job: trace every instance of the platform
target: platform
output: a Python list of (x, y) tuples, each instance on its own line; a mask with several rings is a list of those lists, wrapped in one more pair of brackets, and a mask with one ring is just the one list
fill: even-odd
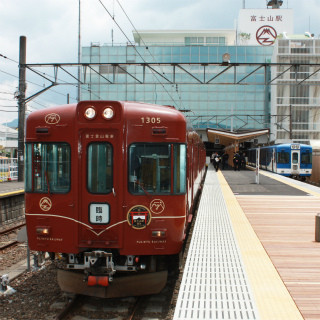
[(0, 183), (0, 198), (6, 197), (14, 195), (23, 194), (24, 192), (24, 182), (12, 181), (8, 182), (4, 182)]
[(320, 243), (314, 242), (315, 216), (320, 208), (320, 189), (294, 180), (270, 173), (260, 172), (259, 184), (255, 184), (255, 172), (246, 170), (217, 172), (209, 165), (184, 272), (174, 316), (174, 320), (187, 319), (261, 319), (269, 320), (280, 319), (320, 319)]

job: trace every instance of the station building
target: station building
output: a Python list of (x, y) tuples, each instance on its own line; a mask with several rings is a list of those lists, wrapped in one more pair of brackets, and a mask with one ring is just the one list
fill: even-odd
[[(81, 89), (82, 99), (107, 99), (141, 101), (158, 104), (173, 105), (184, 112), (197, 130), (204, 130), (209, 127), (236, 130), (242, 128), (260, 129), (264, 128), (269, 110), (269, 101), (265, 101), (269, 89), (262, 86), (258, 87), (254, 85), (244, 86), (225, 84), (233, 77), (233, 73), (222, 73), (217, 80), (209, 84), (203, 84), (196, 80), (203, 79), (203, 66), (198, 65), (208, 63), (212, 61), (223, 62), (223, 55), (229, 53), (231, 62), (250, 62), (263, 63), (271, 60), (273, 48), (268, 46), (239, 46), (235, 44), (236, 34), (235, 30), (213, 30), (153, 31), (134, 31), (135, 46), (111, 46), (105, 45), (99, 46), (94, 44), (89, 47), (84, 47), (82, 51), (82, 63), (123, 63), (125, 70), (116, 67), (115, 82), (110, 84), (96, 72), (92, 71), (86, 75), (91, 87)], [(146, 63), (157, 63), (180, 64), (184, 70), (167, 66), (153, 66), (155, 71), (147, 70), (145, 84), (138, 83), (130, 74), (142, 81), (143, 75), (142, 67), (135, 64)], [(206, 78), (208, 81), (226, 68), (222, 66), (209, 66), (206, 71)], [(110, 80), (113, 76), (114, 68), (100, 66), (98, 72)], [(237, 75), (244, 78), (248, 70), (243, 70)], [(254, 75), (262, 80), (264, 76), (262, 72)], [(175, 83), (172, 83), (175, 76)]]
[[(249, 137), (252, 143), (276, 143), (288, 141), (309, 143), (313, 139), (319, 139), (320, 112), (317, 81), (319, 74), (312, 76), (301, 86), (281, 86), (281, 76), (271, 85), (262, 83), (265, 77), (275, 77), (284, 70), (276, 70), (276, 75), (270, 71), (266, 76), (263, 69), (253, 72), (257, 68), (252, 66), (238, 66), (236, 72), (231, 68), (227, 70), (224, 59), (227, 55), (229, 63), (260, 63), (281, 61), (294, 62), (301, 58), (305, 61), (319, 62), (317, 57), (320, 40), (313, 39), (311, 35), (303, 35), (294, 40), (283, 38), (293, 33), (293, 9), (281, 9), (279, 5), (264, 9), (240, 9), (237, 28), (227, 30), (134, 30), (133, 35), (134, 41), (121, 46), (93, 44), (82, 48), (82, 63), (94, 63), (101, 64), (88, 69), (84, 76), (87, 84), (81, 86), (81, 99), (100, 100), (123, 100), (140, 101), (158, 104), (173, 105), (184, 113), (197, 131), (201, 134), (204, 141), (209, 140), (216, 148), (220, 146), (219, 135), (214, 134), (208, 139), (207, 128), (232, 132), (256, 131), (269, 129), (269, 134)], [(312, 53), (292, 49), (300, 44), (312, 49)], [(314, 72), (311, 68), (301, 67), (300, 73)], [(246, 79), (246, 84), (241, 86), (239, 79)], [(289, 77), (295, 71), (290, 71), (282, 77)], [(222, 65), (207, 65), (214, 62)], [(145, 64), (150, 64), (151, 68), (147, 68)], [(271, 5), (278, 1), (270, 1)]]

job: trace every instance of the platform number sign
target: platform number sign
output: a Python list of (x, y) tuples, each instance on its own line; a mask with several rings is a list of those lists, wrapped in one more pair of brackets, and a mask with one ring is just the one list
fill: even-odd
[(89, 209), (90, 223), (93, 224), (105, 224), (109, 223), (109, 215), (110, 217), (109, 210), (109, 205), (105, 203), (91, 203)]

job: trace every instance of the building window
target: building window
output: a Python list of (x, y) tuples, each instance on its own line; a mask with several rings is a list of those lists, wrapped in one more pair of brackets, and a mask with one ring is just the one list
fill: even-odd
[[(299, 79), (306, 79), (309, 75), (309, 68), (311, 67), (304, 65), (299, 65), (296, 70), (294, 70), (292, 69), (290, 73), (290, 79), (298, 80)], [(294, 62), (293, 62), (291, 63), (296, 63)]]
[(296, 86), (290, 86), (290, 104), (308, 104), (309, 102), (309, 86), (303, 85), (298, 85)]
[(294, 109), (292, 113), (292, 129), (297, 130), (308, 130), (309, 114), (309, 110), (299, 109)]
[(225, 45), (226, 41), (225, 42), (225, 37), (185, 37), (185, 45)]

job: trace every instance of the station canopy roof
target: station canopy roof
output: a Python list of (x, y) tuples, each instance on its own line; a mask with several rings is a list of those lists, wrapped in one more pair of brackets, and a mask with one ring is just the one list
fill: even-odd
[(223, 145), (226, 147), (230, 145), (236, 145), (242, 142), (249, 141), (257, 137), (262, 135), (269, 134), (269, 129), (252, 130), (235, 132), (225, 130), (213, 129), (207, 128), (207, 133), (208, 141), (217, 144)]

